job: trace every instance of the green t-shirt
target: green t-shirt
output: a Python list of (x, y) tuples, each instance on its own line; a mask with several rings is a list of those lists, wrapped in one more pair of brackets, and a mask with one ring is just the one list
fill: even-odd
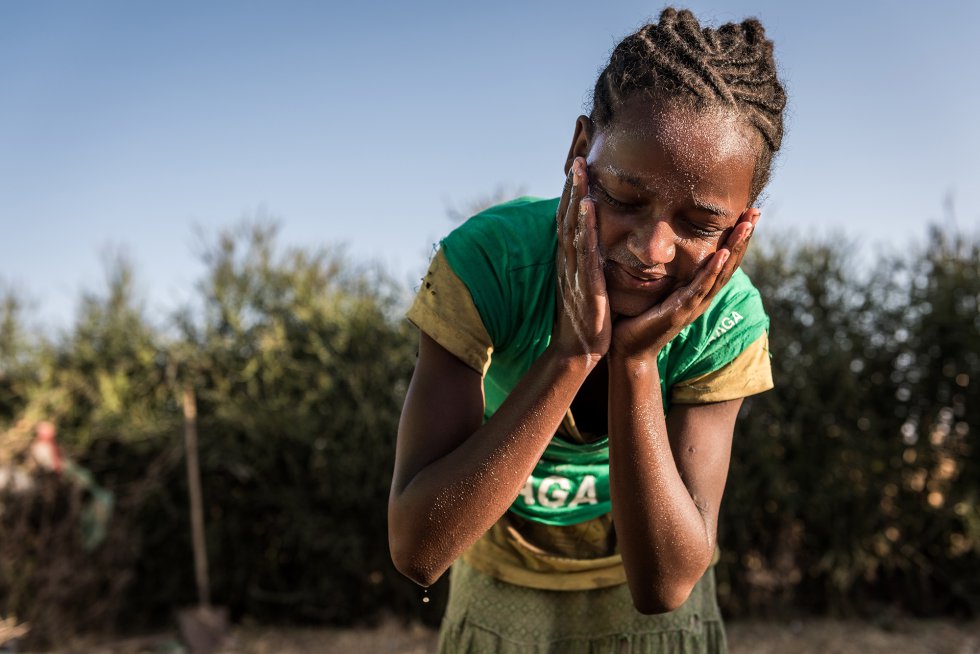
[[(493, 344), (492, 358), (483, 382), (486, 402), (484, 420), (492, 416), (526, 372), (549, 345), (555, 316), (556, 286), (555, 256), (557, 245), (555, 217), (559, 199), (521, 198), (489, 209), (468, 220), (441, 242), (447, 262), (467, 287)], [(718, 370), (730, 362), (767, 330), (769, 321), (757, 290), (739, 269), (712, 301), (708, 309), (669, 342), (658, 355), (663, 406), (668, 411), (671, 387), (678, 382)], [(556, 435), (546, 449), (527, 484), (510, 509), (521, 516), (547, 524), (568, 525), (591, 519), (610, 511), (607, 438), (586, 444), (572, 443)]]

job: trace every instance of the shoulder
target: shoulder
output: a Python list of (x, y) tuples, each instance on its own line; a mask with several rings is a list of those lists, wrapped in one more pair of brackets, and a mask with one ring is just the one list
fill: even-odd
[(747, 397), (773, 388), (773, 383), (767, 334), (765, 333), (744, 350), (732, 361), (716, 370), (680, 381), (673, 386), (671, 392), (671, 401), (675, 404), (695, 404), (712, 403)]
[(540, 319), (548, 325), (553, 307), (554, 260), (557, 243), (554, 220), (558, 199), (520, 198), (514, 201), (492, 207), (471, 218), (445, 238), (441, 244), (447, 263), (467, 288), (496, 349), (505, 349), (512, 343), (532, 337), (527, 325)]
[(441, 242), (449, 263), (464, 280), (471, 269), (477, 273), (481, 267), (491, 267), (495, 269), (508, 269), (537, 263), (543, 260), (553, 262), (556, 237), (554, 226), (554, 218), (558, 203), (558, 198), (545, 200), (529, 197), (522, 197), (512, 201), (491, 207), (471, 218), (457, 228)]
[(493, 344), (467, 288), (447, 264), (443, 251), (439, 250), (433, 258), (415, 298), (406, 315), (408, 320), (444, 348), (476, 371), (485, 374), (493, 348)]
[(761, 295), (744, 271), (738, 268), (726, 285), (719, 293), (701, 318), (702, 324), (699, 325), (699, 337), (705, 340), (705, 346), (720, 340), (725, 341), (728, 333), (741, 324), (740, 328), (727, 338), (729, 340), (737, 338), (737, 334), (753, 327), (762, 325), (764, 329), (768, 328), (769, 318), (765, 312)]
[(669, 384), (708, 373), (719, 369), (731, 362), (768, 331), (769, 321), (759, 292), (745, 273), (739, 269), (713, 300), (706, 311), (672, 341), (670, 351)]

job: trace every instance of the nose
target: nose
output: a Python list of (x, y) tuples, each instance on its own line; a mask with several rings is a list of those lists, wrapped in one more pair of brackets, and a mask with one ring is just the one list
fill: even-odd
[(634, 229), (627, 238), (627, 247), (634, 256), (647, 267), (652, 267), (672, 261), (675, 255), (675, 248), (676, 234), (667, 220), (663, 219), (656, 219)]

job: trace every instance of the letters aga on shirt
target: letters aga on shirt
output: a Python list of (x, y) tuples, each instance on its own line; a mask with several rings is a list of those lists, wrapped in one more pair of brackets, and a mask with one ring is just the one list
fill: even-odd
[[(434, 340), (483, 376), (487, 418), (491, 416), (550, 341), (555, 312), (555, 250), (558, 245), (553, 221), (558, 201), (523, 198), (492, 208), (470, 219), (443, 240), (407, 317)], [(608, 475), (608, 439), (587, 441), (578, 431), (570, 412), (507, 514), (463, 556), (475, 568), (506, 581), (541, 588), (593, 588), (625, 581), (611, 526)], [(768, 321), (758, 293), (740, 269), (712, 302), (708, 310), (673, 339), (658, 356), (665, 412), (672, 403), (706, 403), (743, 397), (772, 388), (767, 342)]]

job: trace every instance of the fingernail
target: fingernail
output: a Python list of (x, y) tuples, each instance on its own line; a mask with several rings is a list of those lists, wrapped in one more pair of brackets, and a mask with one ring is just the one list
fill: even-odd
[(752, 234), (754, 230), (754, 224), (750, 223), (744, 234), (743, 239), (749, 239)]

